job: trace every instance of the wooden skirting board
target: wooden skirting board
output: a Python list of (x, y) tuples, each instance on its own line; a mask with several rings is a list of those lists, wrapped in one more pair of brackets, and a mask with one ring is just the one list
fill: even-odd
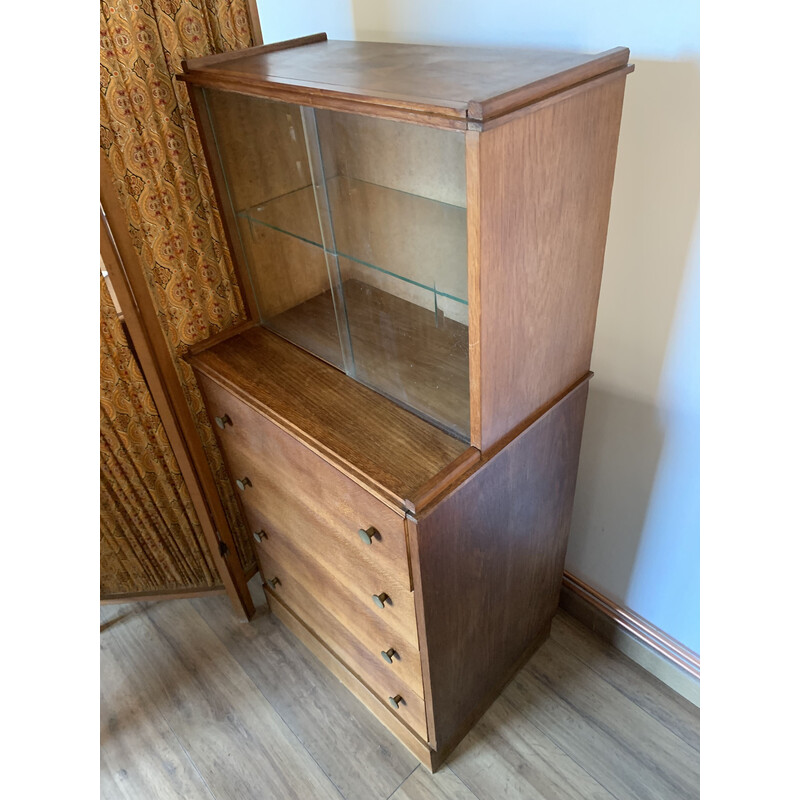
[(700, 667), (699, 656), (632, 611), (609, 599), (570, 573), (565, 571), (560, 598), (560, 607), (584, 624), (671, 688), (699, 707), (699, 687)]

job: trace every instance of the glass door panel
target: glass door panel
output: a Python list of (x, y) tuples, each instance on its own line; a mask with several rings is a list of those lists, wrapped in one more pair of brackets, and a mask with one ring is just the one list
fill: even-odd
[(356, 379), (461, 438), (469, 437), (469, 408), (465, 150), (464, 133), (344, 113), (308, 108), (214, 90), (204, 90), (214, 135), (262, 324), (343, 370)]
[(464, 438), (469, 435), (468, 331), (465, 160), (465, 134), (347, 113), (316, 110), (317, 126), (345, 309), (356, 378), (439, 425)]

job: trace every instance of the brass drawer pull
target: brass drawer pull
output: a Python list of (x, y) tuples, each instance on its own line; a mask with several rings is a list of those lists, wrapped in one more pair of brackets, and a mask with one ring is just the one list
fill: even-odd
[(275, 590), (277, 586), (281, 585), (281, 582), (277, 576), (266, 580), (266, 584), (269, 584), (272, 589)]
[(243, 492), (248, 486), (252, 486), (252, 483), (248, 477), (244, 477), (236, 480), (236, 484), (238, 488)]
[(396, 652), (393, 648), (389, 648), (389, 649), (385, 651), (381, 651), (381, 656), (387, 663), (392, 664), (393, 662), (393, 657), (396, 657)]
[(371, 545), (374, 536), (379, 533), (375, 527), (371, 526), (365, 530), (363, 529), (359, 529), (358, 534), (362, 541), (367, 545)]
[(399, 709), (400, 704), (405, 702), (400, 694), (389, 698), (389, 704), (395, 709)]
[(260, 542), (265, 539), (268, 538), (266, 532), (262, 529), (263, 530), (254, 531), (253, 535), (256, 542)]
[(225, 426), (229, 424), (232, 425), (232, 421), (229, 416), (230, 415), (225, 414), (222, 416), (217, 416), (214, 418), (217, 425), (221, 430), (224, 430)]
[(373, 595), (372, 598), (376, 605), (380, 608), (384, 608), (386, 603), (386, 602), (390, 602), (389, 596), (384, 592), (379, 595)]

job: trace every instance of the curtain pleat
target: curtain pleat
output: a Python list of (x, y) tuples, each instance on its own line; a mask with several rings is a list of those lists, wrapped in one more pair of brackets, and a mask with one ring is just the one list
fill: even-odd
[(182, 60), (252, 46), (252, 34), (245, 0), (145, 0), (135, 3), (123, 2), (101, 2), (100, 105), (101, 116), (100, 141), (129, 221), (129, 231), (138, 252), (162, 327), (174, 357), (176, 368), (219, 489), (240, 559), (246, 570), (254, 564), (254, 554), (192, 372), (183, 359), (188, 347), (243, 320), (243, 306), (185, 85), (174, 78)]
[(128, 342), (105, 283), (101, 278), (101, 342), (100, 355), (101, 395), (100, 399), (101, 597), (128, 593), (213, 588), (221, 583), (185, 483), (149, 390)]

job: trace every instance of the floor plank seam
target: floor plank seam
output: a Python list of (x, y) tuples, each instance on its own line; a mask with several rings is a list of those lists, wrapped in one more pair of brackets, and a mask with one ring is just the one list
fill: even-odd
[[(666, 736), (684, 745), (694, 752), (699, 752), (656, 717), (651, 714), (638, 703), (608, 681), (596, 671), (591, 671), (614, 693), (638, 709), (659, 726)], [(616, 743), (628, 751), (633, 756), (637, 758), (636, 754), (631, 752), (627, 746), (623, 745), (610, 730), (606, 729), (601, 720), (597, 720), (595, 724), (603, 733), (607, 735)], [(664, 774), (658, 765), (651, 762), (649, 766), (669, 783), (673, 785), (671, 778)], [(554, 641), (554, 645), (570, 657), (582, 661), (575, 654), (559, 643)], [(565, 702), (570, 702), (552, 686), (542, 680), (541, 682)], [(571, 707), (585, 719), (585, 715), (570, 703)], [(590, 665), (585, 665), (590, 669)]]
[[(551, 638), (553, 644), (560, 648), (570, 656), (576, 659), (595, 675), (634, 704), (661, 726), (682, 741), (695, 752), (699, 753), (699, 748), (694, 745), (667, 725), (661, 720), (634, 699), (610, 682), (584, 658), (579, 654), (571, 650), (559, 641)], [(643, 673), (659, 682), (662, 685), (654, 688), (664, 691), (674, 691), (667, 685), (630, 659), (622, 653), (619, 654), (629, 660), (633, 666), (639, 667)]]
[(399, 784), (395, 788), (391, 793), (391, 794), (387, 796), (386, 800), (391, 800), (401, 788), (417, 770), (421, 768), (421, 764), (417, 764)]
[[(589, 718), (573, 703), (569, 699), (559, 692), (545, 680), (535, 675), (534, 680), (550, 691), (563, 702), (590, 727), (608, 737), (613, 744), (632, 758), (646, 766), (651, 773), (655, 773), (665, 781), (668, 786), (677, 792), (677, 796), (686, 797), (683, 787), (676, 786), (671, 778), (665, 775), (659, 766), (654, 764), (650, 761), (643, 762), (641, 757), (635, 753), (611, 731), (600, 722)], [(585, 766), (578, 764), (581, 768), (616, 798), (613, 791), (609, 788)], [(529, 721), (541, 730), (533, 718), (522, 712)], [(607, 684), (622, 697), (626, 697), (610, 684)], [(668, 729), (661, 725), (665, 731), (674, 736)], [(679, 736), (675, 738), (682, 742)], [(565, 753), (571, 759), (573, 757)], [(603, 679), (605, 683), (609, 683)]]
[(343, 799), (347, 800), (346, 796), (343, 791), (333, 779), (327, 770), (322, 766), (303, 740), (267, 696), (247, 669), (234, 655), (197, 610), (193, 605), (194, 612), (213, 636), (217, 639), (221, 646), (231, 657), (240, 668), (248, 680), (269, 706), (300, 745), (320, 771)]
[(213, 800), (218, 800), (216, 795), (209, 785), (204, 774), (198, 767), (185, 746), (181, 738), (173, 728), (165, 717), (162, 711), (158, 708), (158, 712), (173, 735), (200, 779)]
[(450, 765), (446, 765), (442, 768), (450, 771), (450, 772), (455, 778), (475, 800), (485, 800), (468, 785), (455, 771)]
[[(509, 702), (517, 711), (526, 720), (545, 738), (550, 741), (554, 748), (563, 754), (563, 756), (577, 766), (577, 768), (595, 782), (615, 800), (622, 800), (616, 793), (606, 786), (604, 782), (563, 748), (561, 744), (555, 739), (537, 723), (535, 718), (528, 714), (524, 709), (520, 708), (515, 701), (509, 697)], [(583, 717), (572, 704), (565, 700), (565, 702), (578, 713), (581, 718)], [(472, 792), (472, 788), (465, 780), (461, 780)], [(541, 683), (538, 678), (534, 678), (537, 682)]]

